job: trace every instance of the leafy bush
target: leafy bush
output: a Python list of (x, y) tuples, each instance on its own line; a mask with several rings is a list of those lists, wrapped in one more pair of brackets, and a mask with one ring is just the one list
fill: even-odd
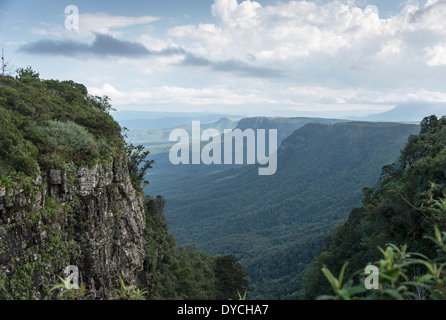
[(126, 286), (122, 279), (120, 279), (120, 289), (116, 291), (115, 295), (113, 299), (116, 300), (146, 300), (147, 290), (143, 290), (139, 289), (135, 286)]
[[(52, 286), (48, 289), (48, 293), (45, 297), (45, 300), (50, 300), (54, 299), (59, 300), (84, 300), (91, 299), (90, 292), (86, 288), (84, 284), (81, 284), (79, 288), (73, 288), (70, 277), (65, 278), (67, 279), (60, 278), (61, 282)], [(147, 291), (139, 289), (135, 286), (126, 286), (122, 279), (120, 279), (120, 290), (116, 289), (114, 296), (109, 299), (114, 300), (146, 300)]]
[[(149, 183), (145, 178), (148, 169), (152, 168), (153, 160), (148, 160), (147, 156), (151, 153), (145, 149), (142, 145), (135, 146), (129, 142), (125, 142), (125, 150), (127, 155), (128, 163), (128, 168), (130, 179), (134, 188), (139, 194), (143, 194), (143, 185), (148, 185)], [(126, 134), (127, 130), (128, 129), (124, 128), (123, 133), (124, 138), (128, 138)]]
[(35, 172), (37, 167), (37, 163), (36, 159), (38, 151), (36, 147), (30, 142), (24, 139), (21, 131), (17, 127), (17, 120), (6, 110), (0, 107), (0, 173), (8, 173), (13, 169), (24, 172), (29, 175), (33, 175)]
[(45, 163), (53, 167), (61, 163), (68, 161), (72, 161), (76, 163), (85, 164), (91, 163), (99, 157), (99, 150), (98, 145), (92, 134), (88, 132), (85, 128), (71, 121), (64, 122), (58, 121), (47, 121), (46, 126), (40, 126), (36, 129), (44, 135), (45, 147), (44, 154), (41, 159)]
[(84, 300), (89, 299), (89, 292), (82, 283), (79, 289), (74, 289), (71, 284), (71, 278), (67, 277), (66, 279), (60, 278), (61, 283), (56, 284), (47, 289), (48, 293), (45, 297), (45, 300), (52, 300), (54, 296), (54, 300)]
[(6, 175), (13, 170), (23, 172), (30, 176), (36, 172), (38, 162), (44, 166), (52, 166), (69, 160), (81, 164), (91, 164), (98, 159), (105, 160), (110, 159), (111, 155), (117, 152), (122, 153), (124, 142), (119, 124), (108, 113), (112, 109), (109, 97), (92, 97), (84, 85), (69, 81), (41, 80), (38, 73), (30, 67), (22, 69), (18, 69), (16, 78), (0, 77), (0, 174)]
[[(379, 266), (378, 271), (379, 288), (375, 290), (367, 290), (362, 281), (356, 286), (353, 285), (354, 279), (350, 279), (343, 285), (343, 280), (345, 269), (348, 263), (345, 263), (338, 278), (334, 277), (332, 273), (325, 267), (322, 271), (332, 287), (334, 295), (324, 295), (317, 298), (322, 300), (329, 299), (335, 299), (345, 300), (360, 299), (381, 300), (385, 299), (400, 300), (446, 300), (446, 232), (442, 232), (435, 226), (435, 237), (425, 236), (436, 244), (437, 250), (437, 255), (433, 260), (420, 253), (414, 252), (408, 254), (406, 245), (399, 247), (393, 244), (388, 245), (385, 250), (380, 248), (383, 258), (373, 264)], [(418, 270), (415, 274), (410, 272), (410, 270)], [(360, 274), (362, 270), (358, 270), (355, 274)]]

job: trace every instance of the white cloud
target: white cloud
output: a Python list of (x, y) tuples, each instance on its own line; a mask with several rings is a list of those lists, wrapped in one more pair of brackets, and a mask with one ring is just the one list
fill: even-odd
[(258, 2), (247, 0), (238, 5), (238, 0), (216, 0), (212, 6), (212, 13), (216, 18), (221, 20), (223, 24), (231, 28), (250, 29), (258, 26), (260, 16), (261, 12), (261, 6)]
[(123, 33), (122, 28), (124, 28), (139, 25), (146, 25), (159, 20), (159, 17), (149, 16), (132, 17), (130, 16), (118, 16), (101, 13), (88, 13), (79, 15), (79, 29), (71, 29), (69, 30), (60, 25), (56, 25), (45, 22), (40, 22), (39, 26), (31, 28), (31, 33), (40, 36), (48, 36), (60, 38), (81, 38), (91, 36), (96, 33), (111, 35), (115, 37), (121, 36)]
[(6, 41), (2, 42), (0, 38), (0, 43), (1, 43), (7, 46), (18, 46), (23, 45), (27, 43), (26, 41)]
[(161, 105), (167, 106), (178, 105), (188, 106), (190, 109), (202, 106), (216, 106), (221, 109), (215, 111), (225, 111), (226, 107), (240, 108), (244, 105), (270, 106), (270, 108), (293, 108), (297, 110), (320, 111), (325, 109), (338, 110), (352, 110), (362, 105), (366, 106), (370, 109), (381, 110), (388, 109), (390, 105), (396, 105), (400, 103), (417, 102), (423, 101), (428, 102), (442, 101), (446, 103), (446, 93), (438, 91), (432, 91), (416, 88), (400, 89), (373, 90), (351, 87), (336, 89), (319, 85), (296, 86), (282, 89), (272, 88), (244, 89), (229, 89), (221, 86), (209, 87), (199, 89), (165, 85), (156, 87), (136, 88), (125, 91), (120, 91), (107, 82), (101, 88), (89, 87), (89, 93), (100, 96), (107, 95), (112, 99), (113, 105), (119, 108), (129, 105), (142, 105), (146, 106)]
[(102, 87), (103, 88), (90, 88), (89, 91), (90, 94), (98, 96), (105, 96), (105, 95), (109, 97), (113, 100), (118, 100), (123, 98), (127, 98), (125, 94), (119, 91), (110, 84), (109, 83), (105, 83)]
[[(426, 101), (446, 101), (446, 90), (443, 67), (446, 63), (446, 22), (446, 0), (428, 0), (424, 6), (408, 0), (399, 12), (386, 18), (379, 18), (379, 8), (371, 6), (362, 9), (355, 5), (356, 1), (341, 0), (323, 1), (300, 1), (278, 2), (272, 5), (264, 6), (255, 1), (215, 0), (211, 8), (215, 22), (181, 25), (168, 29), (166, 38), (160, 39), (145, 31), (131, 39), (145, 45), (149, 50), (161, 51), (167, 48), (181, 48), (195, 57), (196, 62), (181, 66), (184, 56), (153, 57), (148, 61), (136, 61), (131, 58), (121, 59), (116, 62), (121, 67), (127, 64), (129, 75), (118, 79), (116, 65), (108, 67), (116, 79), (108, 79), (105, 85), (95, 85), (89, 90), (95, 94), (111, 96), (114, 105), (185, 105), (191, 107), (210, 105), (237, 106), (258, 104), (312, 109), (326, 107), (331, 104), (335, 110), (351, 110), (352, 106), (391, 105), (405, 102)], [(126, 27), (149, 24), (159, 18), (149, 16), (137, 18), (110, 16), (103, 14), (87, 14), (81, 16), (79, 37), (96, 32), (122, 35)], [(283, 77), (266, 77), (261, 80), (246, 76), (242, 79), (231, 73), (209, 67), (214, 62), (232, 62), (232, 66), (249, 65), (283, 72)], [(48, 31), (47, 26), (39, 26), (36, 32)]]
[(79, 28), (80, 32), (85, 33), (93, 33), (110, 34), (114, 36), (118, 36), (123, 33), (114, 29), (118, 29), (131, 26), (149, 24), (156, 21), (160, 20), (160, 18), (151, 16), (132, 17), (124, 16), (114, 16), (101, 13), (94, 14), (81, 14), (79, 20)]
[(164, 85), (164, 86), (145, 88), (136, 88), (126, 91), (120, 91), (110, 84), (106, 83), (101, 88), (91, 87), (88, 90), (90, 94), (101, 96), (106, 95), (112, 99), (113, 105), (119, 106), (123, 106), (131, 104), (147, 105), (154, 104), (162, 104), (166, 105), (173, 104), (178, 105), (178, 104), (191, 106), (219, 104), (220, 105), (233, 105), (254, 104), (258, 103), (265, 104), (277, 103), (278, 102), (262, 94), (260, 90), (233, 90), (223, 87), (207, 87), (199, 89)]
[(427, 64), (432, 67), (439, 66), (445, 66), (446, 64), (446, 42), (441, 44), (436, 45), (432, 48), (426, 48), (426, 50)]
[[(399, 12), (387, 18), (379, 18), (379, 7), (367, 6), (364, 10), (355, 5), (356, 1), (335, 0), (326, 2), (306, 1), (277, 2), (273, 5), (263, 6), (254, 1), (214, 0), (212, 11), (216, 23), (178, 26), (170, 29), (168, 34), (179, 45), (191, 52), (213, 60), (224, 60), (255, 61), (256, 65), (282, 69), (289, 75), (289, 79), (284, 79), (280, 87), (293, 87), (292, 82), (296, 83), (300, 91), (289, 99), (312, 101), (329, 101), (340, 104), (355, 101), (374, 103), (409, 101), (419, 99), (444, 101), (445, 91), (444, 75), (437, 68), (446, 65), (446, 22), (446, 0), (429, 0), (424, 6), (409, 0)], [(358, 91), (351, 89), (352, 85), (362, 89)], [(331, 88), (348, 88), (339, 91)]]
[(196, 26), (190, 25), (177, 27), (170, 29), (170, 35), (177, 38), (192, 39), (190, 50), (199, 50), (219, 59), (233, 58), (234, 53), (239, 54), (239, 58), (249, 53), (259, 58), (267, 60), (279, 59), (284, 60), (305, 57), (313, 53), (322, 52), (330, 54), (334, 54), (342, 48), (353, 48), (365, 42), (371, 37), (380, 35), (387, 26), (385, 21), (380, 20), (376, 12), (370, 9), (363, 10), (336, 0), (323, 5), (318, 5), (313, 2), (297, 1), (262, 7), (259, 3), (247, 0), (238, 4), (236, 0), (215, 0), (211, 11), (220, 24), (200, 24)]
[(167, 48), (171, 48), (174, 47), (174, 43), (171, 41), (166, 40), (157, 38), (149, 34), (142, 34), (139, 38), (139, 42), (145, 45), (149, 50), (156, 51), (160, 51)]
[(266, 61), (281, 60), (286, 61), (299, 59), (320, 53), (332, 56), (348, 53), (363, 55), (380, 59), (399, 53), (406, 46), (413, 48), (412, 54), (421, 54), (423, 50), (421, 38), (425, 41), (438, 39), (446, 35), (446, 25), (443, 20), (446, 15), (446, 5), (441, 5), (443, 1), (431, 2), (427, 7), (420, 7), (408, 4), (396, 15), (386, 19), (380, 19), (377, 7), (369, 6), (363, 9), (344, 1), (331, 1), (325, 4), (305, 1), (292, 1), (264, 7), (254, 1), (247, 0), (239, 3), (235, 0), (215, 0), (211, 10), (218, 23), (178, 26), (169, 30), (169, 35), (193, 52), (207, 55), (215, 59), (240, 59), (249, 54)]
[(381, 46), (381, 50), (376, 55), (378, 59), (383, 61), (390, 60), (394, 60), (399, 58), (402, 53), (403, 55), (404, 49), (404, 44), (402, 40), (400, 39), (392, 39), (385, 43)]
[(315, 85), (316, 86), (299, 86), (286, 89), (284, 93), (289, 94), (293, 101), (320, 103), (344, 104), (348, 105), (355, 104), (366, 104), (370, 103), (383, 104), (393, 104), (426, 101), (424, 102), (446, 101), (446, 92), (433, 91), (417, 88), (399, 88), (375, 90), (362, 88), (348, 87), (340, 89), (336, 89), (328, 87)]

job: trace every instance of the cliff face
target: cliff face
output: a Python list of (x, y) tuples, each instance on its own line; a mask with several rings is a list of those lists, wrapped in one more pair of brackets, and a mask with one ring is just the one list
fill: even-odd
[[(15, 79), (0, 76), (0, 299), (113, 299), (213, 299), (227, 289), (226, 281), (216, 281), (219, 269), (214, 258), (195, 249), (178, 247), (175, 238), (169, 234), (163, 211), (165, 199), (139, 196), (146, 170), (152, 162), (146, 159), (148, 153), (141, 147), (126, 143), (122, 129), (110, 114), (112, 108), (108, 98), (90, 95), (86, 87), (73, 81), (41, 80), (36, 72), (29, 67), (18, 71)], [(79, 271), (79, 285), (84, 284), (86, 290), (49, 290), (60, 287), (61, 277), (67, 279), (66, 270)], [(225, 298), (237, 299), (237, 292), (246, 292), (246, 286), (242, 281), (240, 286), (233, 286)], [(224, 273), (232, 276), (240, 273), (238, 268)], [(121, 287), (121, 279), (128, 289)]]
[(128, 285), (135, 285), (143, 279), (143, 267), (145, 254), (144, 236), (143, 198), (136, 195), (130, 181), (124, 157), (115, 157), (108, 163), (99, 163), (91, 167), (68, 164), (61, 170), (52, 169), (40, 173), (36, 179), (18, 177), (16, 181), (10, 181), (9, 186), (0, 188), (0, 293), (9, 298), (22, 298), (27, 299), (42, 298), (46, 287), (60, 282), (59, 277), (64, 277), (64, 269), (68, 266), (76, 266), (79, 271), (79, 283), (83, 283), (93, 294), (93, 298), (110, 297), (119, 286), (120, 278)]

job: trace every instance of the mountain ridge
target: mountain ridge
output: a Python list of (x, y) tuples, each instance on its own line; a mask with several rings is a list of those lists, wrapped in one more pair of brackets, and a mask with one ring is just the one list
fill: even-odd
[(382, 113), (374, 114), (369, 115), (365, 117), (352, 117), (352, 120), (379, 121), (396, 122), (402, 122), (419, 123), (428, 115), (435, 115), (440, 117), (446, 113), (446, 102), (436, 102), (428, 103), (424, 103), (410, 103), (398, 105), (394, 108), (388, 111)]
[[(251, 277), (254, 297), (260, 299), (298, 299), (306, 264), (311, 262), (333, 222), (346, 217), (351, 208), (360, 201), (363, 186), (377, 183), (382, 166), (396, 160), (399, 149), (404, 145), (409, 135), (418, 132), (419, 126), (396, 123), (348, 122), (329, 125), (310, 123), (297, 130), (283, 141), (278, 153), (278, 169), (276, 175), (269, 177), (257, 177), (256, 166), (229, 169), (202, 177), (197, 176), (178, 180), (175, 188), (165, 194), (167, 200), (166, 215), (172, 232), (181, 243), (193, 242), (201, 249), (211, 252), (215, 250), (230, 251), (240, 258)], [(281, 261), (281, 267), (274, 270), (270, 267), (275, 264), (274, 257)], [(347, 181), (340, 192), (339, 186), (340, 181)], [(316, 194), (324, 194), (323, 198), (317, 200)], [(289, 261), (295, 261), (294, 267)]]

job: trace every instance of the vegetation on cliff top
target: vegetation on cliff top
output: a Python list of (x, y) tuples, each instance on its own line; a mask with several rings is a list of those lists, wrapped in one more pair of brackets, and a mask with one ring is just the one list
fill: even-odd
[[(38, 73), (29, 68), (17, 70), (17, 77), (0, 77), (0, 187), (7, 187), (5, 195), (21, 181), (20, 187), (37, 177), (39, 170), (62, 168), (68, 164), (92, 166), (99, 161), (107, 162), (116, 156), (125, 158), (131, 182), (138, 195), (142, 195), (145, 174), (153, 162), (147, 159), (149, 152), (141, 146), (136, 146), (125, 141), (125, 133), (109, 114), (112, 109), (109, 98), (90, 95), (85, 86), (69, 81), (41, 80)], [(196, 250), (194, 246), (179, 247), (174, 237), (168, 233), (166, 220), (164, 216), (164, 199), (146, 196), (144, 204), (145, 232), (144, 237), (146, 256), (144, 267), (145, 279), (141, 279), (140, 288), (129, 286), (121, 281), (121, 288), (116, 290), (115, 299), (237, 299), (239, 293), (243, 294), (248, 288), (247, 275), (233, 256), (212, 256)], [(31, 277), (38, 262), (25, 264), (30, 268), (19, 269), (11, 275), (0, 274), (0, 299), (33, 299)], [(46, 292), (42, 292), (42, 299), (90, 299), (90, 292), (83, 286), (78, 290), (68, 289), (66, 279), (60, 284), (47, 284)], [(48, 234), (49, 239), (48, 244), (55, 253), (45, 252), (44, 260), (52, 262), (59, 271), (63, 266), (58, 266), (57, 249), (61, 246), (63, 254), (70, 255), (74, 252), (58, 234)], [(61, 210), (60, 206), (52, 197), (46, 196), (46, 216), (52, 216), (47, 225), (52, 225)], [(30, 220), (30, 225), (24, 224), (24, 228), (30, 228), (41, 219), (40, 213)], [(0, 241), (0, 250), (8, 248)]]
[(0, 77), (0, 174), (7, 175), (12, 172), (22, 172), (30, 176), (35, 175), (38, 164), (42, 168), (56, 167), (66, 162), (73, 162), (77, 164), (92, 164), (101, 159), (109, 158), (111, 153), (123, 148), (123, 140), (120, 134), (121, 128), (108, 113), (112, 110), (108, 97), (97, 97), (89, 94), (85, 86), (71, 81), (41, 80), (38, 74), (29, 67), (25, 69), (19, 69), (15, 80), (11, 77)]
[[(344, 274), (342, 278), (351, 280), (344, 291), (341, 286), (335, 290), (335, 294), (355, 293), (353, 283), (363, 283), (363, 276), (366, 265), (375, 264), (380, 269), (381, 290), (361, 292), (360, 297), (395, 299), (405, 298), (432, 299), (446, 298), (446, 274), (444, 269), (446, 258), (445, 242), (446, 216), (446, 117), (439, 119), (435, 116), (429, 116), (422, 121), (420, 135), (411, 135), (397, 163), (383, 168), (380, 184), (378, 189), (364, 188), (363, 206), (353, 210), (346, 221), (340, 224), (323, 246), (317, 258), (307, 273), (304, 298), (311, 299), (332, 292), (330, 282), (326, 280), (321, 270), (335, 283), (329, 274)], [(348, 267), (343, 268), (346, 262)]]

